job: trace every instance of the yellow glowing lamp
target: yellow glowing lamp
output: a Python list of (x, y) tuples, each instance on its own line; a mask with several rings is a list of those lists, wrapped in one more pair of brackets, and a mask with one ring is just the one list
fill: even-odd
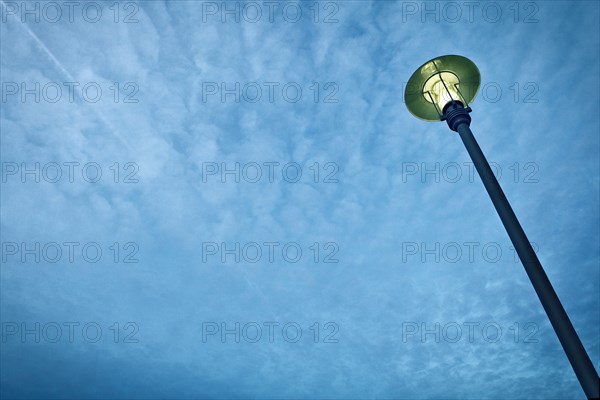
[(443, 120), (447, 106), (456, 102), (467, 108), (475, 97), (481, 82), (480, 73), (476, 65), (470, 60), (464, 57), (456, 55), (445, 55), (428, 61), (416, 70), (407, 83), (404, 95), (405, 103), (409, 111), (418, 118), (428, 121), (438, 121)]

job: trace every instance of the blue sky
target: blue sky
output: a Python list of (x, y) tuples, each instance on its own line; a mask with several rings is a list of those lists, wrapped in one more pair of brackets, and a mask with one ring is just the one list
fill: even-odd
[(500, 181), (596, 368), (600, 369), (599, 239), (599, 2), (476, 2), (472, 10), (463, 3), (368, 1), (267, 3), (158, 1), (112, 3), (82, 2), (73, 9), (62, 3), (3, 1), (1, 32), (1, 319), (1, 394), (7, 398), (436, 398), (551, 399), (584, 397), (578, 383), (479, 178), (475, 176), (460, 138), (443, 123), (426, 123), (411, 116), (403, 104), (403, 87), (415, 68), (442, 54), (460, 54), (476, 62), (482, 74), (482, 89), (473, 104), (473, 130), (488, 159), (498, 168)]

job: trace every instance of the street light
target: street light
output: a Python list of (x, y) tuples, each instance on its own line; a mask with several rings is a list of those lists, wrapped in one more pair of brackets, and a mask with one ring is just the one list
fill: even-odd
[(470, 60), (464, 57), (455, 55), (447, 55), (432, 59), (424, 64), (415, 71), (407, 83), (404, 96), (407, 108), (415, 117), (428, 121), (446, 121), (451, 130), (458, 132), (494, 205), (524, 267), (579, 381), (587, 397), (591, 399), (599, 397), (599, 379), (595, 369), (529, 241), (489, 165), (470, 128), (471, 118), (469, 114), (472, 110), (469, 105), (476, 96), (480, 83), (480, 74), (476, 65)]

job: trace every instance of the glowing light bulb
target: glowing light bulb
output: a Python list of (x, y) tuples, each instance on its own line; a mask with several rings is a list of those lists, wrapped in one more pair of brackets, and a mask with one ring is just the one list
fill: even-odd
[(459, 78), (451, 72), (445, 71), (432, 75), (425, 83), (423, 89), (423, 95), (426, 101), (436, 104), (441, 113), (443, 111), (445, 106), (453, 100), (458, 101), (462, 103), (461, 98), (458, 92)]

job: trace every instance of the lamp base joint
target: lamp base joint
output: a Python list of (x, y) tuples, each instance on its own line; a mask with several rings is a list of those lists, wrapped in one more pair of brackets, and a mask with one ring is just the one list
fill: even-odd
[(441, 120), (446, 120), (450, 129), (454, 131), (458, 131), (458, 127), (465, 122), (469, 127), (471, 122), (471, 118), (469, 114), (472, 110), (469, 106), (465, 108), (460, 102), (454, 102), (449, 104), (448, 104), (444, 110), (444, 113)]

